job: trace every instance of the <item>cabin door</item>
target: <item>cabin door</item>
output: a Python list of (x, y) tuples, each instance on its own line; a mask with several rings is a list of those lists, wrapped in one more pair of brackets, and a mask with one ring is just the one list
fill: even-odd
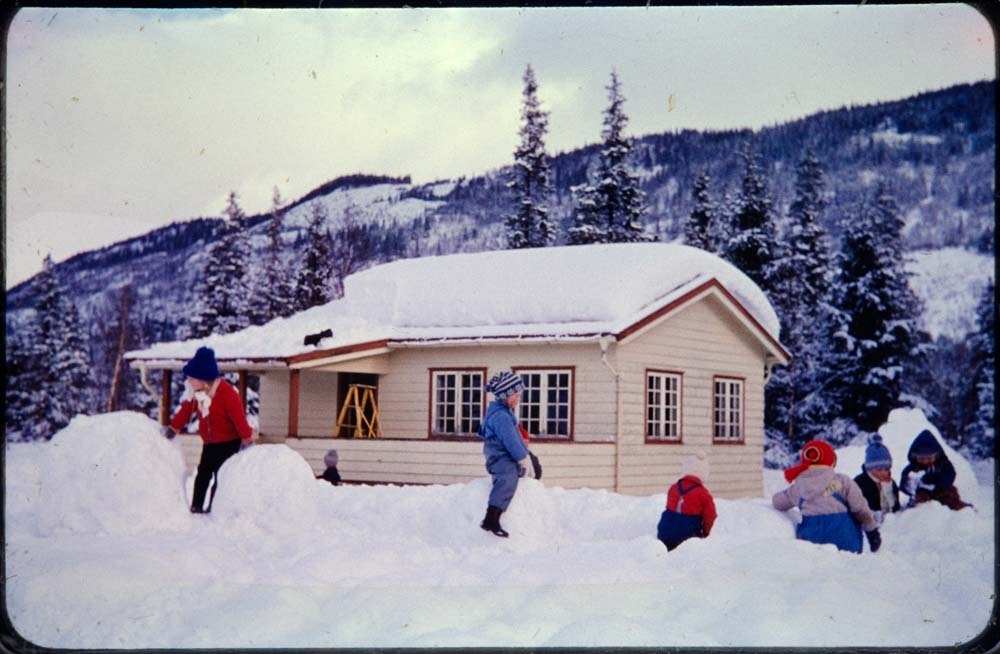
[[(375, 387), (374, 395), (375, 395), (376, 407), (378, 403), (378, 375), (369, 373), (358, 373), (342, 372), (338, 374), (336, 414), (339, 415), (343, 407), (346, 400), (349, 387), (354, 384)], [(341, 427), (335, 435), (336, 438), (352, 438), (354, 432), (353, 427), (349, 427), (345, 425)], [(365, 408), (364, 417), (370, 421), (373, 417), (373, 412), (370, 406)]]

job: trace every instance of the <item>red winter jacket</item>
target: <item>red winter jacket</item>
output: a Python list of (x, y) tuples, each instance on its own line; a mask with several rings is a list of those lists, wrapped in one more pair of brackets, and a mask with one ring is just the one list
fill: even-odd
[(187, 424), (194, 413), (198, 413), (199, 433), (204, 443), (219, 443), (238, 439), (248, 440), (254, 431), (247, 421), (239, 394), (231, 384), (220, 378), (214, 392), (207, 419), (198, 412), (198, 401), (193, 397), (183, 401), (169, 424), (179, 434)]
[[(709, 534), (717, 517), (716, 509), (713, 497), (702, 484), (700, 479), (692, 475), (686, 475), (670, 486), (667, 494), (666, 509), (688, 516), (701, 516), (703, 532), (705, 536)], [(683, 503), (679, 485), (684, 488)]]

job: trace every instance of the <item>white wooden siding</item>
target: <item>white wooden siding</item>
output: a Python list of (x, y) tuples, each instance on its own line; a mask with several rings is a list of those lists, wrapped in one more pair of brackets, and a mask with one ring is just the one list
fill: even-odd
[[(624, 402), (621, 459), (622, 476), (621, 492), (639, 494), (661, 492), (679, 476), (684, 456), (703, 450), (709, 457), (709, 476), (703, 481), (716, 497), (727, 498), (758, 496), (763, 492), (763, 383), (764, 353), (760, 345), (745, 333), (717, 299), (710, 297), (688, 307), (640, 335), (617, 346), (614, 352), (615, 364), (622, 376)], [(645, 383), (648, 368), (682, 372), (681, 443), (645, 443)], [(744, 379), (744, 443), (715, 444), (712, 440), (713, 380), (717, 375)]]
[[(505, 369), (530, 367), (574, 368), (573, 442), (605, 442), (614, 433), (615, 409), (612, 374), (601, 364), (599, 346), (595, 343), (582, 344), (542, 345), (461, 346), (399, 349), (391, 353), (391, 371), (379, 379), (379, 408), (384, 437), (425, 439), (429, 437), (430, 385), (430, 369), (485, 368), (487, 381), (494, 374)], [(488, 404), (492, 397), (484, 395)]]
[[(288, 439), (287, 444), (302, 453), (316, 472), (322, 472), (322, 456), (330, 447), (339, 450), (343, 478), (363, 482), (430, 483), (459, 483), (485, 475), (479, 441), (429, 440), (430, 369), (484, 369), (487, 379), (498, 371), (513, 368), (573, 368), (573, 443), (533, 441), (532, 450), (542, 458), (545, 484), (574, 488), (615, 488), (616, 395), (614, 375), (602, 362), (598, 342), (541, 344), (436, 346), (401, 348), (379, 356), (376, 363), (361, 359), (336, 365), (338, 370), (365, 372), (385, 371), (378, 379), (378, 403), (383, 439), (332, 439), (337, 413), (337, 371), (304, 370), (300, 376), (299, 438)], [(608, 350), (608, 363), (620, 373), (623, 402), (619, 492), (643, 495), (661, 493), (677, 478), (685, 455), (701, 450), (709, 455), (710, 471), (705, 483), (717, 498), (756, 497), (763, 493), (763, 392), (764, 350), (714, 296), (709, 296)], [(681, 443), (645, 443), (645, 386), (647, 369), (676, 371), (682, 373)], [(713, 379), (721, 375), (744, 380), (744, 443), (712, 443)], [(287, 431), (289, 372), (265, 372), (261, 377), (261, 431), (269, 440), (282, 442)]]

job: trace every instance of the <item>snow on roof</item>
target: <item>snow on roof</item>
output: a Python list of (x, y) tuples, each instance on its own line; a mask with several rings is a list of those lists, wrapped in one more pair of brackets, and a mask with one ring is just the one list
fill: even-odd
[[(617, 334), (714, 278), (777, 344), (780, 325), (774, 310), (761, 289), (736, 267), (706, 251), (678, 244), (636, 243), (507, 250), (400, 260), (368, 269), (345, 278), (345, 297), (295, 315), (234, 333), (193, 340), (162, 343), (126, 355), (131, 360), (187, 360), (199, 345), (213, 347), (220, 361), (284, 359), (314, 352), (350, 347), (365, 343), (475, 339), (545, 338), (550, 339), (595, 338), (602, 334)], [(334, 333), (316, 346), (303, 344), (303, 337), (329, 329)]]

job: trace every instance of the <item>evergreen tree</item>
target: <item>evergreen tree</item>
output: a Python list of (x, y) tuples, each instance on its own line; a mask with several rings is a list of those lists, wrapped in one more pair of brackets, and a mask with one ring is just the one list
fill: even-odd
[(984, 458), (992, 456), (995, 439), (995, 352), (994, 348), (995, 318), (995, 286), (992, 279), (983, 290), (977, 309), (977, 331), (972, 339), (972, 353), (974, 365), (971, 388), (976, 400), (977, 408), (973, 421), (965, 430), (965, 449), (974, 456)]
[(13, 366), (8, 365), (6, 400), (11, 403), (7, 410), (6, 420), (19, 440), (48, 439), (78, 414), (89, 414), (96, 408), (95, 385), (89, 352), (86, 346), (87, 340), (81, 332), (81, 323), (76, 305), (65, 296), (50, 256), (47, 256), (36, 282), (38, 302), (33, 321), (27, 326), (24, 334), (13, 335), (13, 343), (9, 343)]
[(255, 290), (251, 299), (251, 320), (253, 324), (263, 324), (277, 317), (288, 317), (295, 311), (294, 287), (289, 270), (282, 256), (283, 249), (282, 232), (284, 217), (283, 201), (280, 195), (279, 189), (275, 186), (272, 197), (271, 218), (267, 226), (268, 245), (263, 259), (265, 264), (257, 270), (254, 286)]
[(311, 204), (311, 218), (307, 230), (307, 237), (306, 249), (298, 272), (295, 297), (297, 310), (302, 310), (329, 302), (334, 297), (334, 273), (332, 259), (332, 238), (329, 231), (327, 209), (321, 202), (316, 201)]
[(542, 110), (537, 95), (537, 85), (533, 69), (528, 64), (523, 77), (524, 85), (520, 145), (515, 149), (512, 177), (507, 186), (514, 191), (516, 204), (515, 212), (507, 217), (506, 222), (508, 248), (515, 249), (533, 247), (546, 247), (555, 240), (555, 227), (550, 216), (548, 204), (553, 193), (551, 171), (544, 141), (548, 126), (548, 112)]
[(772, 273), (772, 267), (777, 257), (777, 237), (766, 182), (754, 156), (751, 144), (748, 140), (742, 153), (745, 167), (737, 211), (733, 219), (733, 235), (723, 248), (724, 257), (745, 273), (767, 293), (769, 287), (768, 278)]
[(832, 275), (830, 266), (831, 254), (829, 240), (820, 221), (825, 206), (823, 173), (820, 164), (810, 148), (798, 166), (794, 198), (791, 204), (779, 259), (774, 262), (769, 276), (770, 296), (780, 321), (782, 341), (794, 355), (787, 367), (776, 368), (766, 388), (765, 420), (769, 433), (784, 440), (793, 453), (825, 429), (831, 416), (821, 389), (830, 372), (828, 354), (832, 349), (832, 311), (828, 297)]
[(703, 171), (695, 178), (692, 193), (695, 203), (688, 220), (685, 225), (684, 238), (685, 244), (711, 252), (715, 252), (715, 246), (712, 241), (712, 223), (715, 215), (716, 209), (710, 197), (708, 189), (711, 180), (707, 172)]
[(835, 284), (837, 308), (842, 312), (845, 327), (839, 335), (839, 361), (843, 368), (837, 386), (842, 416), (864, 431), (873, 432), (885, 421), (890, 411), (902, 405), (905, 368), (921, 353), (924, 337), (918, 332), (916, 322), (921, 310), (920, 302), (909, 286), (901, 238), (903, 223), (894, 200), (885, 185), (880, 184), (873, 204), (864, 203), (855, 218), (842, 225), (842, 247), (835, 260), (838, 273)]
[(569, 239), (572, 244), (655, 241), (657, 236), (644, 231), (641, 218), (646, 211), (643, 191), (639, 188), (638, 177), (628, 168), (634, 145), (633, 140), (624, 134), (628, 119), (623, 110), (624, 101), (616, 71), (612, 71), (608, 92), (609, 104), (604, 113), (602, 136), (603, 143), (599, 158), (595, 182), (572, 187), (575, 202), (574, 225), (569, 231)]
[(198, 308), (191, 326), (191, 337), (197, 338), (216, 333), (222, 334), (231, 333), (249, 326), (249, 283), (246, 265), (250, 255), (246, 218), (237, 201), (237, 193), (231, 192), (223, 221), (215, 241), (209, 250), (204, 270), (196, 290)]
[(43, 382), (41, 376), (44, 370), (34, 362), (38, 361), (39, 349), (33, 345), (34, 341), (26, 335), (22, 329), (8, 321), (6, 331), (5, 347), (6, 353), (5, 380), (5, 431), (7, 441), (14, 442), (31, 440), (36, 437), (43, 438), (51, 435), (51, 431), (45, 427), (42, 434), (35, 431), (43, 425), (43, 405), (37, 396)]

